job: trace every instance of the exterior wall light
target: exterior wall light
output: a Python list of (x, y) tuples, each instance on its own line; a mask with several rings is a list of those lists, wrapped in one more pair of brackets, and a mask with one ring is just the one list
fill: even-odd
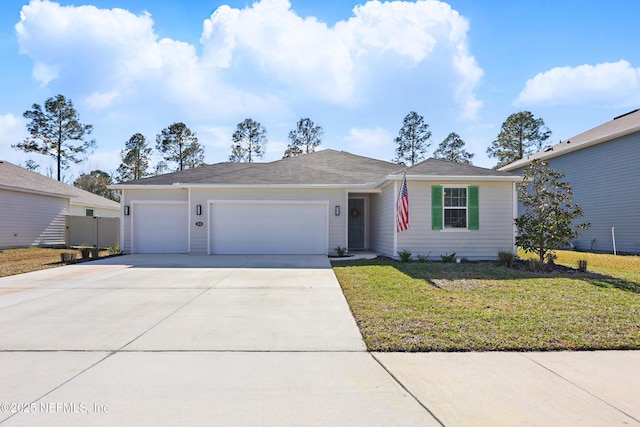
[(340, 214), (340, 207), (341, 206), (337, 205), (335, 207), (335, 216), (339, 216)]
[(196, 205), (196, 214), (198, 215), (202, 215), (202, 205)]
[(125, 207), (124, 205), (124, 214), (125, 216), (129, 216), (130, 214), (130, 206), (126, 205)]

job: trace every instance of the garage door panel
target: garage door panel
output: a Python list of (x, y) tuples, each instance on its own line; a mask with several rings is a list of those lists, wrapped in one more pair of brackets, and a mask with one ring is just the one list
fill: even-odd
[(327, 254), (327, 203), (314, 203), (304, 204), (275, 202), (273, 203), (212, 203), (210, 211), (210, 252), (214, 254)]
[(136, 204), (133, 209), (133, 252), (138, 253), (188, 253), (188, 212), (186, 203), (172, 204), (154, 203), (152, 204)]

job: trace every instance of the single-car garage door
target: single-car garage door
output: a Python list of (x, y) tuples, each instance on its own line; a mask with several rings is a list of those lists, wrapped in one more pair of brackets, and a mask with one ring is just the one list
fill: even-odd
[(210, 206), (210, 242), (209, 253), (214, 254), (326, 254), (328, 243), (328, 202), (310, 202), (250, 201), (248, 202), (213, 202)]
[(132, 252), (137, 253), (188, 253), (188, 214), (187, 203), (179, 203), (135, 203), (132, 207), (132, 241), (133, 247)]

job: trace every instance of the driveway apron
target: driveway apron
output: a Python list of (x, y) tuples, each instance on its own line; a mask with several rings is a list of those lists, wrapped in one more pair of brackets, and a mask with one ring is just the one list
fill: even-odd
[(236, 256), (130, 255), (0, 279), (0, 425), (13, 425), (438, 425), (437, 421), (368, 353), (326, 256)]

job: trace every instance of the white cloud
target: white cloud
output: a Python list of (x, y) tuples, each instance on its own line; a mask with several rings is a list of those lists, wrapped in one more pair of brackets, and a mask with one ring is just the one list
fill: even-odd
[(264, 156), (260, 161), (274, 161), (282, 159), (288, 145), (288, 142), (285, 142), (277, 140), (269, 140), (266, 147)]
[[(287, 0), (262, 0), (243, 10), (234, 9), (224, 6), (215, 11), (205, 23), (201, 41), (204, 47), (203, 60), (207, 63), (224, 67), (252, 65), (257, 64), (261, 72), (272, 75), (281, 82), (291, 84), (308, 94), (337, 102), (347, 100), (353, 93), (351, 72), (353, 65), (348, 48), (336, 34), (324, 24), (313, 18), (304, 19), (293, 13)], [(240, 63), (246, 57), (249, 63)]]
[(310, 99), (340, 104), (353, 104), (368, 98), (366, 90), (375, 91), (377, 75), (389, 75), (396, 69), (415, 69), (415, 79), (425, 78), (419, 65), (432, 69), (451, 69), (446, 74), (451, 81), (436, 84), (451, 86), (462, 118), (475, 118), (481, 104), (473, 93), (483, 72), (467, 49), (468, 21), (445, 3), (436, 0), (381, 2), (374, 0), (354, 8), (352, 17), (331, 27), (313, 17), (303, 18), (295, 14), (288, 0), (261, 0), (241, 10), (222, 5), (204, 22), (201, 39), (203, 54), (199, 58), (194, 45), (166, 38), (160, 40), (154, 31), (152, 16), (147, 13), (137, 15), (122, 9), (102, 9), (92, 6), (65, 6), (45, 0), (32, 0), (21, 10), (21, 20), (16, 25), (20, 51), (34, 59), (34, 77), (44, 85), (72, 83), (91, 108), (102, 109), (116, 104), (124, 106), (129, 99), (146, 99), (151, 106), (159, 101), (173, 103), (197, 116), (203, 111), (230, 116), (244, 112), (272, 112), (286, 107), (284, 100)]
[(0, 160), (5, 160), (17, 164), (28, 159), (28, 155), (21, 151), (16, 150), (10, 147), (22, 141), (29, 135), (25, 128), (26, 122), (22, 117), (18, 117), (12, 114), (0, 114), (0, 151), (1, 153)]
[(169, 39), (159, 39), (153, 28), (153, 21), (149, 13), (137, 15), (122, 9), (99, 9), (93, 6), (63, 6), (50, 1), (33, 0), (21, 10), (21, 20), (16, 25), (20, 51), (34, 59), (34, 77), (44, 85), (55, 84), (59, 87), (69, 87), (83, 98), (90, 108), (100, 109), (137, 104), (136, 108), (156, 108), (169, 105), (187, 110), (196, 117), (204, 112), (226, 114), (245, 110), (249, 104), (256, 109), (267, 110), (269, 102), (257, 94), (248, 93), (220, 83), (217, 74), (202, 65), (193, 45)]
[(117, 169), (121, 162), (120, 149), (113, 149), (115, 150), (97, 152), (90, 154), (86, 160), (76, 167), (78, 175), (84, 173), (88, 173), (94, 170), (101, 170), (114, 175), (115, 177)]
[(395, 147), (394, 136), (388, 130), (381, 128), (351, 128), (348, 134), (343, 138), (347, 145), (347, 151), (357, 154), (380, 159), (391, 159), (394, 153), (393, 151)]
[(85, 102), (89, 108), (97, 110), (101, 110), (110, 107), (119, 94), (116, 90), (104, 93), (94, 92), (89, 95)]
[(473, 92), (483, 72), (468, 51), (466, 36), (468, 29), (468, 22), (447, 4), (435, 0), (411, 2), (388, 2), (370, 1), (353, 9), (354, 16), (331, 27), (313, 18), (302, 18), (295, 14), (287, 0), (263, 0), (241, 10), (223, 6), (217, 9), (205, 23), (201, 40), (204, 47), (203, 62), (216, 67), (238, 69), (257, 67), (257, 74), (267, 75), (284, 86), (297, 89), (299, 95), (341, 104), (349, 104), (367, 96), (359, 92), (363, 80), (375, 79), (376, 73), (399, 67), (413, 67), (423, 63), (430, 67), (448, 67), (452, 69), (456, 97), (463, 118), (475, 118), (481, 105)]
[(575, 67), (558, 67), (537, 75), (528, 81), (516, 100), (516, 104), (578, 105), (585, 103), (606, 104), (621, 106), (636, 105), (640, 100), (640, 68), (635, 68), (628, 62), (623, 59), (615, 63), (605, 63), (594, 65), (582, 65)]
[(197, 135), (200, 143), (207, 147), (228, 149), (231, 145), (233, 130), (227, 127), (221, 126), (218, 127), (214, 126), (202, 126), (197, 129)]
[(6, 114), (4, 115), (0, 115), (0, 140), (5, 141), (15, 137), (19, 134), (24, 133), (26, 137), (26, 132), (20, 132), (24, 130), (25, 121), (22, 118), (14, 116), (13, 114)]

